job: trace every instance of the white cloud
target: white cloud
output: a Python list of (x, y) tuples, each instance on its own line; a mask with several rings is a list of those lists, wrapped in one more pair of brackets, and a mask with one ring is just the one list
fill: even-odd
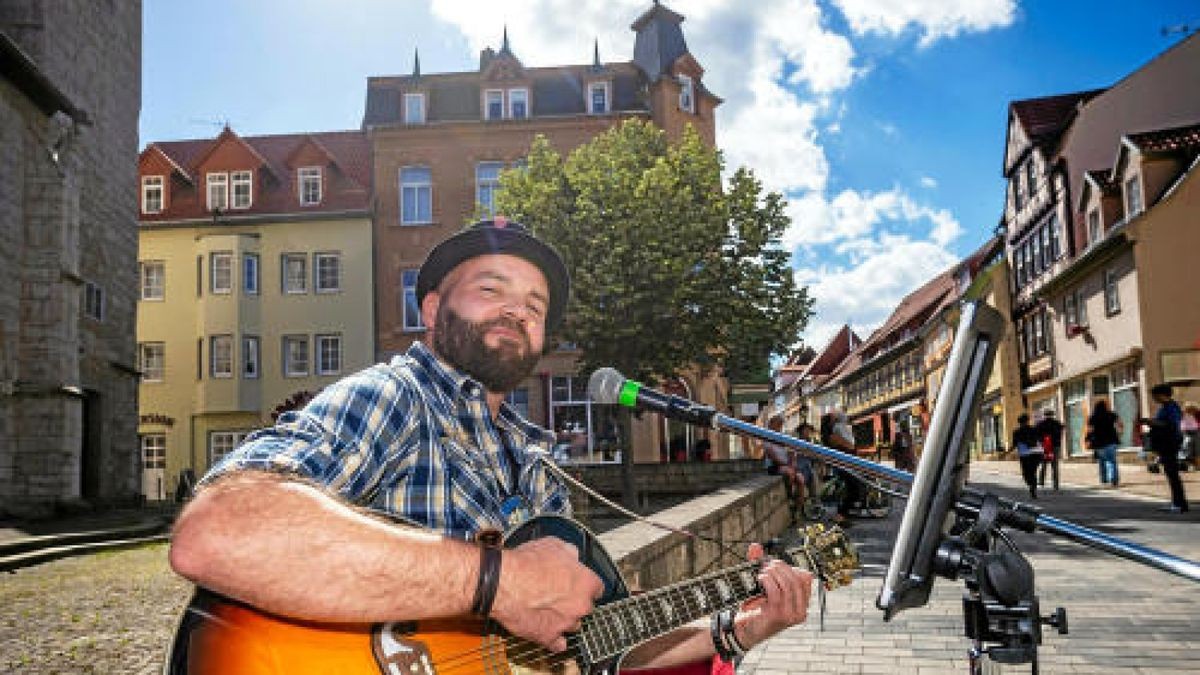
[(907, 0), (900, 2), (893, 0), (833, 0), (834, 5), (843, 13), (855, 34), (878, 33), (893, 36), (899, 35), (911, 28), (920, 33), (920, 46), (927, 47), (942, 38), (949, 38), (965, 32), (980, 31), (1011, 25), (1015, 17), (1016, 0)]
[(897, 186), (889, 190), (875, 193), (844, 190), (830, 200), (817, 193), (809, 193), (789, 199), (788, 212), (793, 222), (783, 241), (790, 249), (835, 244), (849, 240), (856, 240), (871, 235), (879, 224), (890, 222), (911, 225), (927, 224), (929, 240), (940, 246), (947, 246), (963, 232), (961, 226), (949, 211), (920, 204)]
[(925, 188), (932, 189), (936, 188), (938, 184), (937, 180), (932, 177), (928, 176), (921, 176), (919, 180), (921, 186)]

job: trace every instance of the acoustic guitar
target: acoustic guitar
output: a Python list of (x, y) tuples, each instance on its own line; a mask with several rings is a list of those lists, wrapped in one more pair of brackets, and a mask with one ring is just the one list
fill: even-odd
[[(721, 609), (733, 607), (762, 593), (756, 575), (763, 562), (746, 563), (632, 596), (618, 570), (593, 533), (572, 520), (557, 516), (538, 516), (505, 535), (504, 546), (510, 548), (534, 539), (552, 535), (577, 547), (581, 561), (602, 579), (605, 589), (593, 612), (582, 619), (580, 631), (568, 636), (569, 650), (557, 655), (533, 643), (509, 635), (495, 622), (469, 618), (374, 624), (334, 624), (300, 621), (270, 614), (199, 588), (182, 614), (164, 669), (165, 675), (308, 675), (342, 673), (350, 675), (461, 675), (522, 672), (580, 672), (592, 675), (615, 673), (623, 655), (633, 647)], [(782, 557), (791, 564), (808, 568), (827, 589), (845, 585), (858, 565), (856, 550), (839, 529), (814, 525), (804, 529), (800, 544), (785, 551)]]

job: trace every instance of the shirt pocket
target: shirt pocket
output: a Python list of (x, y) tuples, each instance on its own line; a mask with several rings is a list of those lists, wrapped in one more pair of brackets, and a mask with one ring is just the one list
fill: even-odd
[(503, 529), (503, 519), (500, 513), (501, 496), (494, 475), (494, 468), (483, 454), (448, 435), (441, 438), (441, 446), (447, 479), (446, 489), (450, 507), (453, 511), (453, 520), (475, 530), (487, 527)]

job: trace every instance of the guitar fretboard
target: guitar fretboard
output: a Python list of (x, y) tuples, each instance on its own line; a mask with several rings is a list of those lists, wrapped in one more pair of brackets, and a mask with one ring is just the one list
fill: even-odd
[(756, 577), (762, 563), (752, 562), (729, 568), (707, 575), (651, 591), (600, 607), (583, 619), (579, 634), (584, 657), (592, 664), (617, 656), (633, 646), (724, 608), (731, 607), (763, 593)]

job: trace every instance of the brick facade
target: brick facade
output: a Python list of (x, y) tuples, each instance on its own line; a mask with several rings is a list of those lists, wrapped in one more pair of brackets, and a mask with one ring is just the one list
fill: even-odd
[[(140, 91), (141, 2), (108, 3), (12, 1), (0, 5), (0, 38), (6, 42), (4, 74), (0, 82), (0, 143), (6, 150), (0, 165), (0, 246), (6, 261), (0, 268), (0, 513), (34, 515), (50, 513), (56, 505), (117, 503), (135, 498), (138, 460), (136, 434), (136, 377), (134, 346), (136, 251), (135, 175)], [(99, 320), (85, 315), (89, 286), (100, 310)]]

